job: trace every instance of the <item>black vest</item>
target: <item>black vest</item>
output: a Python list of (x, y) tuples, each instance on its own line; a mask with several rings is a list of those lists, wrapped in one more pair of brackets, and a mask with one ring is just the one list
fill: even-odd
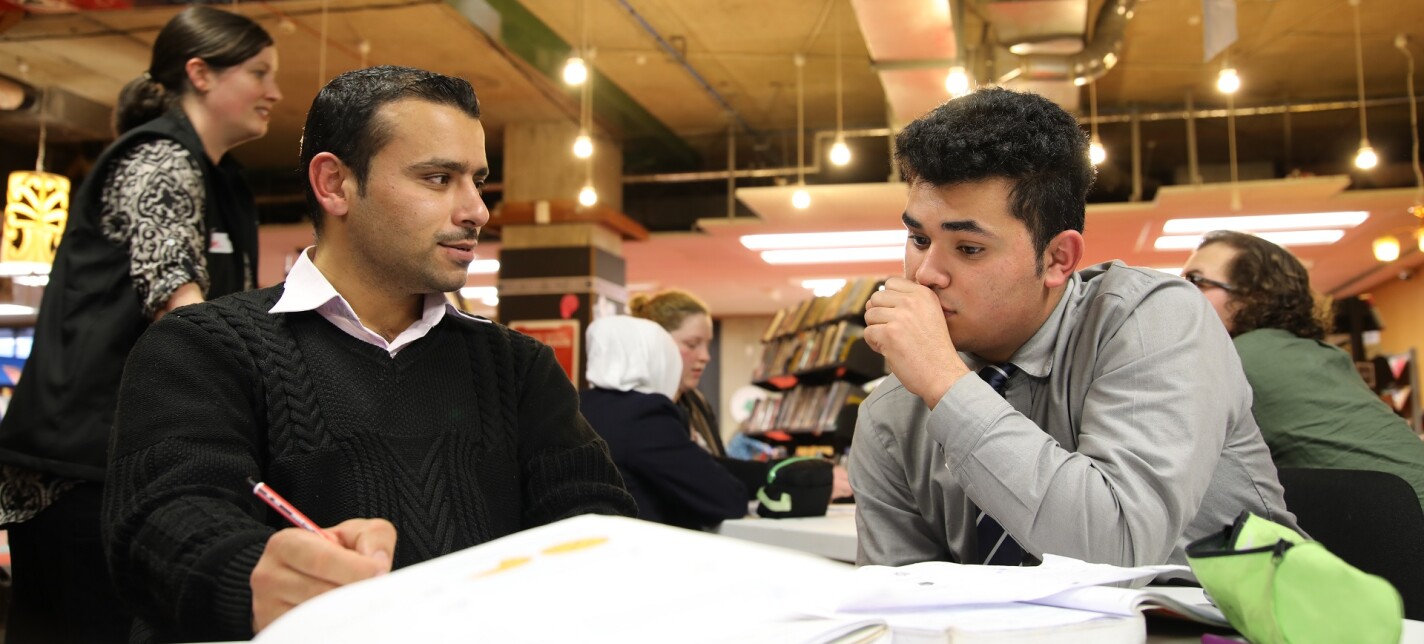
[[(201, 167), (205, 190), (203, 239), (210, 245), (204, 260), (210, 278), (209, 299), (243, 290), (246, 277), (255, 285), (257, 242), (256, 211), (253, 199), (240, 176), (237, 163), (228, 155), (216, 166), (209, 160), (199, 137), (181, 110), (174, 110), (124, 134), (102, 154), (72, 200), (70, 215), (41, 304), (32, 351), (0, 429), (0, 462), (71, 478), (102, 480), (120, 378), (130, 350), (152, 321), (145, 316), (131, 279), (129, 250), (109, 243), (100, 229), (104, 184), (114, 164), (140, 142), (162, 138), (180, 143)], [(232, 242), (233, 253), (211, 253), (213, 233), (225, 233)]]

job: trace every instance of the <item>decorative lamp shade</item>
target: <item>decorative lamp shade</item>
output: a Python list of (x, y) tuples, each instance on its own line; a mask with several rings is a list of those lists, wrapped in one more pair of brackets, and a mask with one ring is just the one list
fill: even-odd
[[(18, 272), (48, 273), (66, 226), (69, 202), (70, 182), (67, 177), (52, 173), (33, 171), (14, 171), (9, 176), (3, 226), (3, 242), (0, 246), (0, 263), (8, 267), (31, 266), (32, 270)], [(5, 273), (15, 274), (14, 269)]]

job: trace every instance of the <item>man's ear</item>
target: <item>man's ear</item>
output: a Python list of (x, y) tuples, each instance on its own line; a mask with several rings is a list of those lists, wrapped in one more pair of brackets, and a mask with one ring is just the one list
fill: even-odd
[(205, 61), (197, 57), (193, 57), (186, 62), (184, 68), (186, 76), (190, 84), (199, 94), (203, 94), (209, 91), (212, 86), (212, 70)]
[(314, 156), (308, 167), (308, 178), (316, 199), (326, 216), (343, 217), (349, 212), (351, 197), (350, 191), (354, 189), (354, 179), (349, 168), (340, 159), (330, 152), (323, 152)]
[(1042, 257), (1044, 282), (1046, 287), (1053, 288), (1063, 285), (1070, 279), (1082, 258), (1085, 246), (1082, 234), (1074, 230), (1068, 230), (1060, 233), (1050, 240)]

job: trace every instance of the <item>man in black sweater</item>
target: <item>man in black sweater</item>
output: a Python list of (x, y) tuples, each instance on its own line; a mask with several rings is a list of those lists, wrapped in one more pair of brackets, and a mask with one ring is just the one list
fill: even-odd
[[(131, 354), (121, 387), (104, 506), (105, 544), (118, 590), (139, 616), (139, 636), (155, 639), (245, 639), (296, 605), (324, 591), (582, 512), (634, 515), (636, 509), (603, 445), (579, 414), (577, 395), (547, 347), (501, 326), (448, 309), (442, 294), (463, 286), (480, 229), (490, 217), (479, 193), (488, 171), (477, 99), (466, 81), (408, 68), (380, 67), (341, 74), (318, 94), (308, 115), (301, 152), (319, 244), (303, 253), (285, 284), (176, 310), (151, 327)], [(334, 538), (295, 528), (252, 496), (246, 477), (266, 481)]]

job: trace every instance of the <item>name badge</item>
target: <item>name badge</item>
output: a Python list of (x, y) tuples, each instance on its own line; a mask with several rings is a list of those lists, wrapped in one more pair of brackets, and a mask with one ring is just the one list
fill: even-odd
[(234, 247), (228, 233), (222, 232), (213, 232), (211, 234), (208, 252), (215, 254), (232, 254), (234, 251)]

